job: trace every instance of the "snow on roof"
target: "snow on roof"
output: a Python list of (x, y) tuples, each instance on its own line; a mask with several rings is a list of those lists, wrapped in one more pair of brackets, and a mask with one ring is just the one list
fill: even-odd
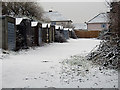
[(58, 28), (63, 29), (63, 26), (59, 25), (55, 25), (55, 29), (60, 29)]
[(24, 18), (16, 18), (16, 25), (19, 25), (23, 19)]
[(21, 17), (23, 18), (19, 17), (21, 18), (16, 18), (16, 25), (19, 25), (22, 21), (24, 19), (30, 19), (27, 17)]
[(48, 27), (49, 29), (51, 24), (49, 23), (48, 23)]
[(31, 25), (32, 27), (37, 26), (38, 22), (37, 21), (33, 21), (32, 23), (31, 21)]
[(42, 28), (46, 28), (48, 24), (46, 23), (42, 23)]
[(52, 11), (50, 12), (44, 12), (43, 16), (46, 18), (48, 18), (52, 21), (70, 21), (70, 19), (65, 18), (63, 15), (56, 11)]
[(106, 13), (101, 13), (99, 14), (87, 22), (88, 23), (108, 23), (109, 22), (108, 18), (108, 14)]
[(87, 24), (83, 23), (75, 23), (72, 25), (76, 28), (73, 29), (79, 30), (80, 29), (84, 30), (87, 29)]
[(46, 28), (48, 26), (49, 29), (51, 24), (49, 23), (48, 23), (42, 23), (42, 28)]
[(64, 28), (64, 30), (69, 30), (69, 28)]
[(69, 31), (72, 31), (74, 29), (70, 28), (69, 27)]

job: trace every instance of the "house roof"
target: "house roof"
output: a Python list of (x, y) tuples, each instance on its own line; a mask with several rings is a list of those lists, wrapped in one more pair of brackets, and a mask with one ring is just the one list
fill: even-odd
[(99, 14), (87, 22), (88, 23), (108, 23), (109, 22), (108, 17), (108, 13), (101, 13)]
[(77, 30), (81, 30), (80, 29), (84, 30), (87, 29), (87, 24), (83, 23), (75, 23), (72, 25), (76, 28), (73, 29)]
[(70, 21), (72, 20), (68, 19), (65, 17), (60, 13), (56, 11), (50, 11), (52, 12), (48, 11), (50, 12), (44, 12), (43, 16), (45, 17), (43, 18), (49, 18), (51, 22), (52, 21)]

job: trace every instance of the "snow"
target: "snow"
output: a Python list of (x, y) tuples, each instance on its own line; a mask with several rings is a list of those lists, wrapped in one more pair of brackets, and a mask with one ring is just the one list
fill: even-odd
[(78, 30), (86, 30), (87, 28), (87, 24), (83, 23), (75, 23), (72, 25), (76, 28), (73, 29)]
[(55, 29), (60, 29), (58, 28), (63, 29), (63, 26), (59, 25), (55, 25)]
[(99, 14), (92, 19), (87, 22), (88, 23), (108, 23), (109, 22), (108, 18), (108, 14), (106, 13), (101, 13)]
[(16, 18), (15, 22), (16, 20), (16, 25), (19, 25), (22, 21), (24, 19), (30, 19), (27, 17), (19, 17), (21, 18)]
[(45, 12), (43, 15), (43, 16), (48, 18), (52, 21), (70, 21), (70, 19), (65, 18), (63, 15), (56, 11), (51, 11), (53, 12)]
[(69, 28), (64, 28), (64, 30), (69, 30)]
[(35, 22), (31, 22), (31, 25), (32, 27), (37, 26), (38, 22), (34, 21)]
[(73, 29), (71, 28), (69, 28), (69, 31), (73, 31)]
[[(12, 52), (3, 59), (3, 71), (2, 84), (3, 88), (48, 88), (52, 87), (59, 88), (74, 88), (78, 87), (83, 88), (113, 88), (115, 84), (116, 89), (118, 86), (118, 76), (117, 71), (113, 70), (104, 70), (100, 71), (98, 70), (98, 66), (91, 65), (91, 62), (79, 58), (82, 58), (79, 56), (84, 56), (92, 50), (95, 46), (100, 44), (100, 40), (94, 39), (71, 39), (67, 41), (69, 42), (63, 43), (54, 43), (48, 44), (42, 47), (37, 47), (32, 49), (19, 51), (20, 52)], [(81, 71), (77, 68), (75, 67), (79, 65), (71, 65), (70, 66), (71, 62), (75, 64), (75, 62), (76, 62), (80, 64), (84, 65), (78, 68), (81, 69)], [(88, 69), (90, 73), (88, 73), (84, 70)], [(73, 59), (74, 57), (80, 59)]]
[(46, 28), (47, 27), (47, 23), (42, 23), (42, 28)]
[(48, 27), (49, 29), (51, 24), (49, 23), (48, 23)]
[(50, 25), (52, 24), (48, 23), (42, 23), (42, 28), (46, 28), (48, 24), (48, 28), (50, 28)]
[(16, 18), (16, 25), (19, 25), (23, 19), (24, 18)]

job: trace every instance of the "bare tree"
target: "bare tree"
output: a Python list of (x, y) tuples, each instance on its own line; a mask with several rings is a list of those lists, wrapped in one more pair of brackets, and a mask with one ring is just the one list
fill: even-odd
[(100, 64), (101, 64), (105, 67), (113, 68), (118, 69), (118, 68), (120, 64), (120, 16), (119, 18), (120, 14), (120, 0), (119, 2), (115, 1), (113, 2), (112, 2), (109, 4), (111, 9), (110, 10), (109, 16), (110, 24), (109, 29), (104, 33), (102, 33), (103, 40), (99, 46), (99, 48), (95, 51), (89, 54), (88, 56), (89, 58), (87, 59), (92, 60), (93, 60), (93, 62)]
[(37, 2), (2, 2), (2, 15), (6, 15), (21, 16), (26, 16), (34, 18), (41, 20), (43, 20), (42, 17), (43, 12), (43, 8), (39, 5), (38, 4)]

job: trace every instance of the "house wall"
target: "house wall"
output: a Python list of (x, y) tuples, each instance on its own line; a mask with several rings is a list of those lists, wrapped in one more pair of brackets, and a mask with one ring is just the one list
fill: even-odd
[[(92, 23), (88, 23), (87, 25), (87, 29), (90, 30), (92, 30), (97, 31), (95, 30), (101, 31), (105, 29), (108, 29), (109, 25), (107, 24), (102, 24), (104, 23), (100, 24), (94, 23), (96, 24)], [(105, 25), (105, 27), (102, 26)]]
[(56, 25), (61, 25), (66, 28), (71, 27), (72, 22), (65, 21), (61, 22), (63, 21), (59, 22), (50, 22)]

